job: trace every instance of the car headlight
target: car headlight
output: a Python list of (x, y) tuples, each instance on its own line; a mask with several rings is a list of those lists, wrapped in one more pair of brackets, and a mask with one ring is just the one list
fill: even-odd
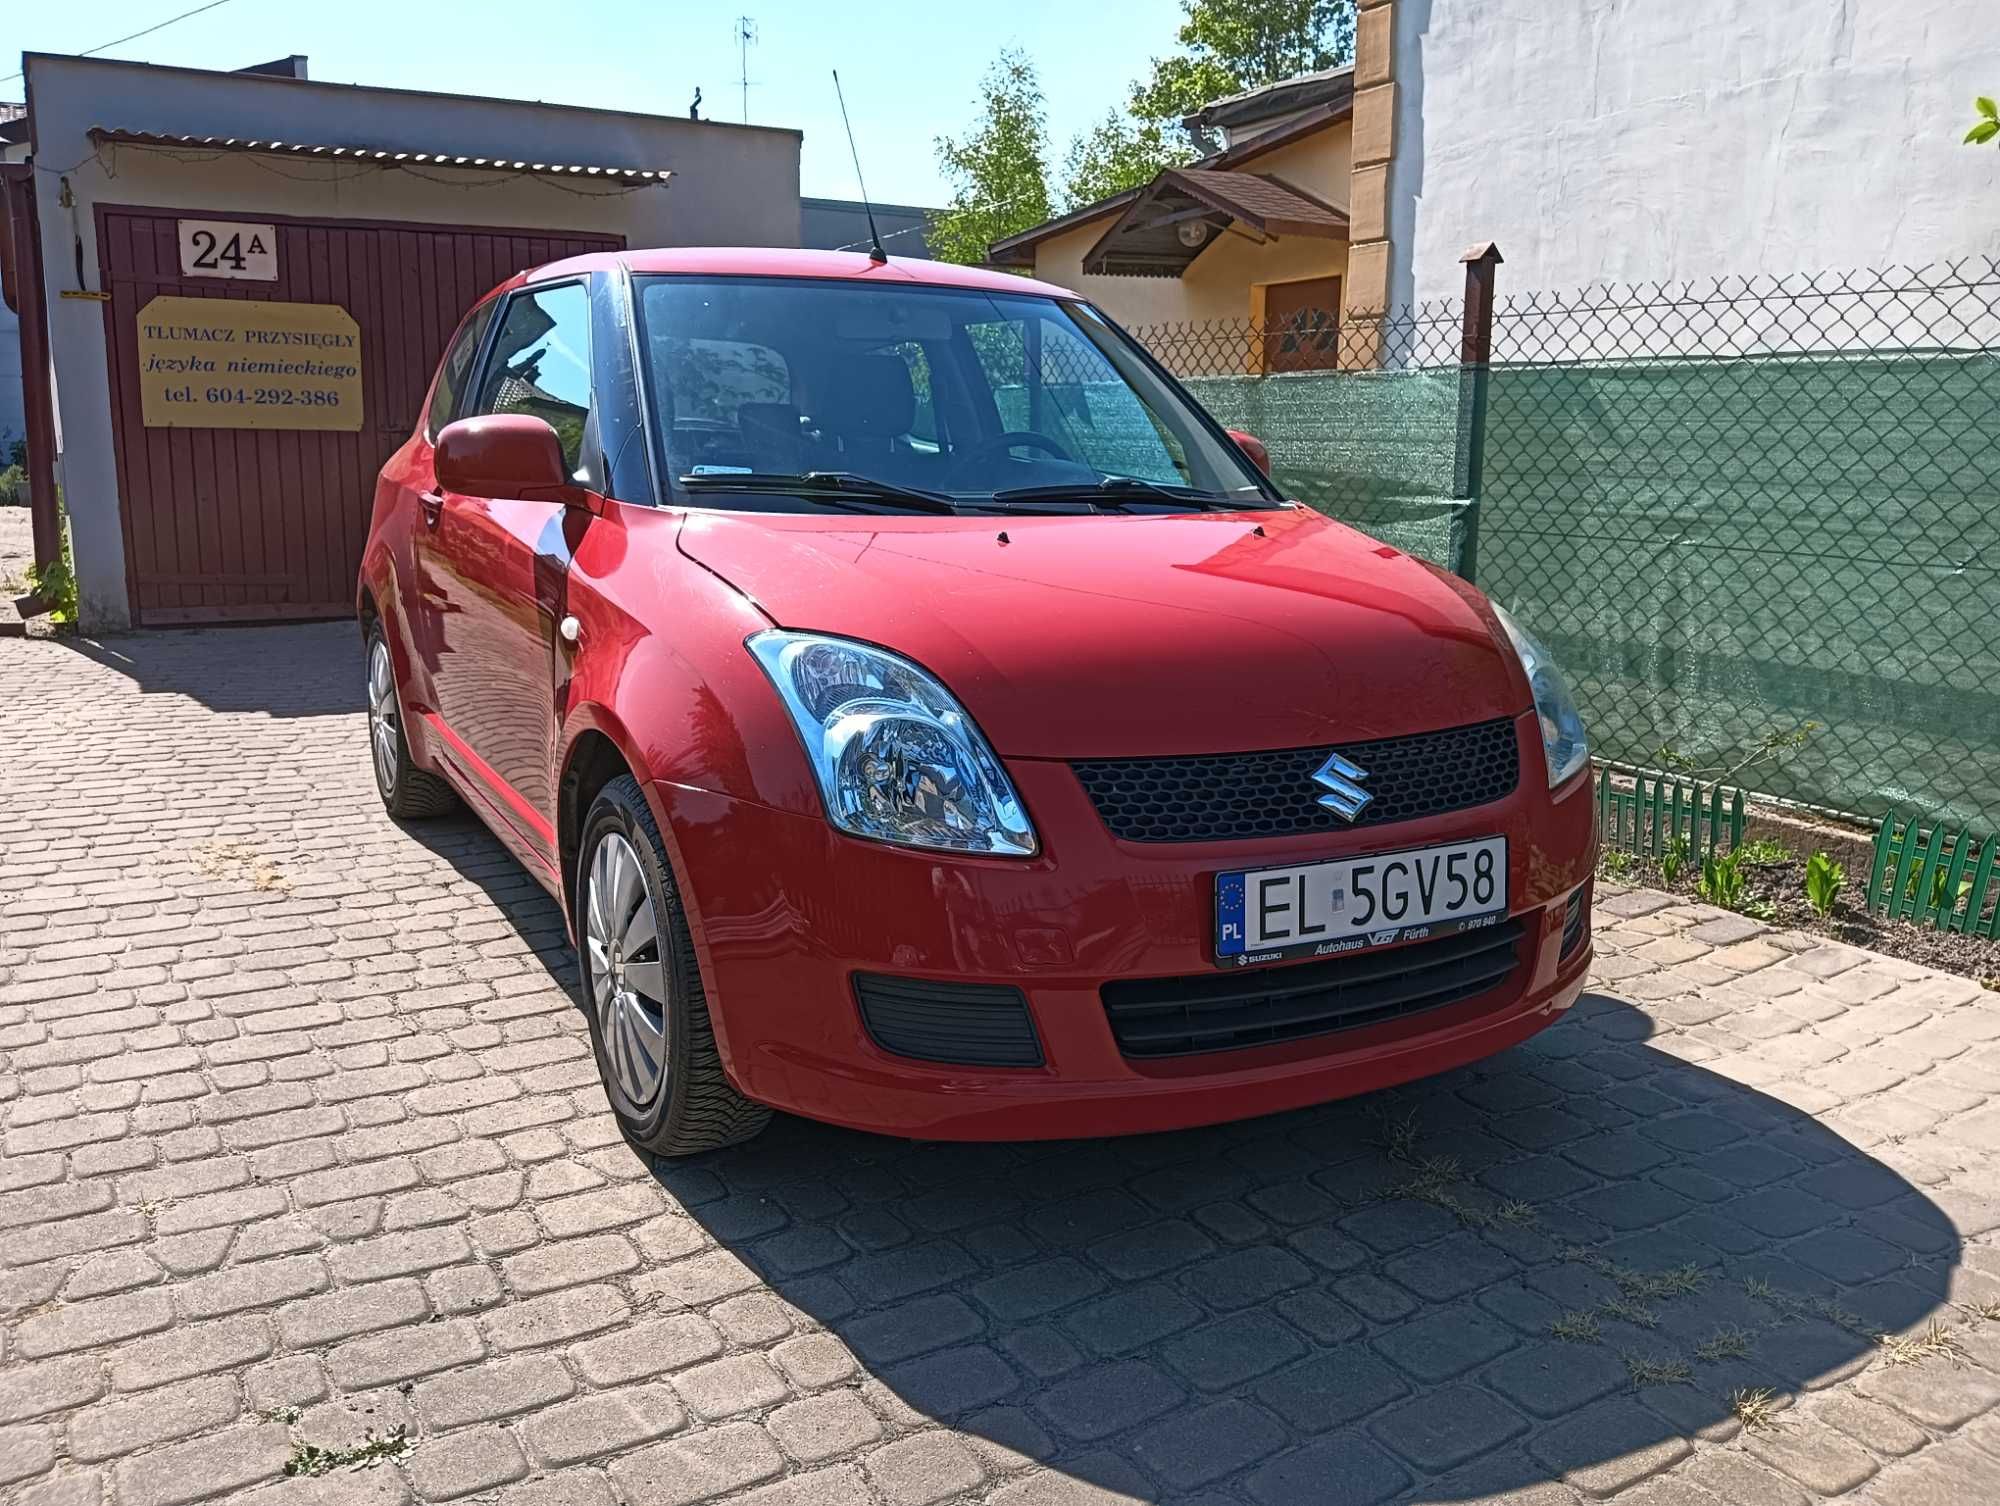
[(746, 645), (773, 681), (798, 730), (833, 826), (860, 837), (911, 846), (990, 855), (1033, 855), (1037, 838), (1015, 789), (985, 738), (958, 702), (932, 675), (900, 656), (867, 644), (827, 635), (771, 630), (751, 636)]
[(1587, 737), (1575, 701), (1547, 650), (1496, 603), (1492, 605), (1519, 658), (1531, 687), (1544, 743), (1549, 782), (1552, 788), (1564, 782), (1585, 766), (1589, 759)]

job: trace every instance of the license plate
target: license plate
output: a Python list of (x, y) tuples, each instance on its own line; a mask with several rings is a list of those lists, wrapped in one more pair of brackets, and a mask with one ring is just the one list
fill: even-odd
[(1236, 966), (1300, 956), (1327, 956), (1437, 936), (1497, 922), (1507, 911), (1506, 838), (1490, 838), (1292, 866), (1220, 873), (1216, 880), (1216, 954), (1224, 965)]

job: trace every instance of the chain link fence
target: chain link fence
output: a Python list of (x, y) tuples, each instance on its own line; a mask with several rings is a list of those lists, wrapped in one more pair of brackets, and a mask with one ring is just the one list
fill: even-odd
[[(1548, 643), (1579, 694), (1599, 758), (1632, 768), (1734, 772), (1761, 794), (1871, 820), (1892, 808), (2000, 831), (2000, 264), (1983, 260), (1919, 269), (1500, 297), (1494, 310), (1489, 367), (1459, 366), (1463, 305), (1446, 303), (1328, 331), (1187, 325), (1134, 331), (1226, 423), (1263, 437), (1286, 489), (1324, 511), (1473, 578)], [(1810, 724), (1805, 746), (1767, 758), (1758, 750)], [(1270, 358), (1303, 340), (1318, 342), (1308, 364)]]

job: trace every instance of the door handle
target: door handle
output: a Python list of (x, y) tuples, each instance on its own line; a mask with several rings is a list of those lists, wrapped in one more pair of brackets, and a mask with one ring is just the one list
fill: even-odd
[(427, 490), (419, 494), (427, 527), (434, 529), (439, 525), (444, 498), (440, 491)]

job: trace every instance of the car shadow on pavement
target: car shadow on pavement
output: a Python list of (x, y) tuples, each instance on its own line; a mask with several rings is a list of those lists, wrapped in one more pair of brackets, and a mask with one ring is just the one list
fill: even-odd
[[(1636, 1006), (1600, 991), (1539, 1037), (1487, 1062), (1385, 1093), (1234, 1125), (1125, 1139), (997, 1145), (909, 1144), (782, 1117), (749, 1145), (655, 1168), (655, 1177), (728, 1253), (743, 1288), (759, 1280), (840, 1339), (874, 1378), (863, 1383), (877, 1410), (912, 1425), (934, 1418), (983, 1451), (987, 1472), (1026, 1468), (1027, 1461), (1146, 1501), (1190, 1501), (1211, 1488), (1266, 1502), (1458, 1501), (1562, 1477), (1598, 1496), (1675, 1462), (1693, 1437), (1734, 1433), (1733, 1395), (1769, 1390), (1776, 1402), (1854, 1374), (1879, 1352), (1877, 1335), (1913, 1328), (1944, 1307), (1961, 1244), (1951, 1221), (1917, 1188), (1798, 1109), (1648, 1044), (1654, 1022)], [(704, 1303), (731, 1286), (710, 1253), (687, 1291), (659, 1279), (663, 1303)]]
[(67, 636), (52, 640), (64, 648), (131, 679), (142, 693), (184, 696), (213, 711), (256, 713), (279, 718), (352, 714), (365, 710), (363, 642), (353, 621), (271, 626), (233, 626), (123, 633), (102, 638)]

